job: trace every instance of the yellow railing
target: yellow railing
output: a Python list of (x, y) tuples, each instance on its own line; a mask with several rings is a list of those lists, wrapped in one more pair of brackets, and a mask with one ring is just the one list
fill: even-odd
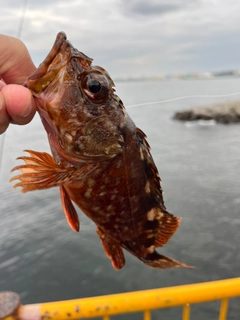
[[(20, 306), (17, 313), (17, 319), (28, 320), (38, 320), (42, 319), (61, 320), (69, 320), (101, 317), (105, 320), (109, 320), (110, 316), (135, 312), (143, 312), (143, 320), (151, 320), (151, 310), (170, 307), (183, 306), (182, 320), (190, 320), (190, 305), (193, 304), (207, 302), (217, 300), (222, 300), (219, 315), (219, 320), (223, 320), (227, 319), (228, 303), (228, 298), (240, 297), (240, 278), (234, 278), (232, 279), (224, 280), (172, 287), (117, 294), (64, 301)], [(4, 320), (16, 319), (14, 316), (9, 316)], [(239, 302), (239, 315), (240, 313), (240, 300)]]

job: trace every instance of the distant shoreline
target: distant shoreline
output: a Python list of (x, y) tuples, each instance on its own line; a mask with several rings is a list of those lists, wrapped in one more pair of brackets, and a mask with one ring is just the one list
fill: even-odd
[(172, 75), (174, 74), (149, 76), (130, 77), (126, 76), (127, 77), (118, 77), (114, 78), (114, 81), (119, 82), (143, 82), (158, 81), (179, 80), (208, 80), (225, 79), (240, 78), (240, 70), (235, 70), (231, 71), (213, 72), (196, 73), (178, 74)]

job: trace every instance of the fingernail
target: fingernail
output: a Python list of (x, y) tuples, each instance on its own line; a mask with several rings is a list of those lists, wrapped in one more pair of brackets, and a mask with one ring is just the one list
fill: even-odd
[(25, 107), (25, 108), (20, 115), (22, 117), (26, 117), (31, 113), (32, 109), (32, 107), (30, 103), (29, 105)]

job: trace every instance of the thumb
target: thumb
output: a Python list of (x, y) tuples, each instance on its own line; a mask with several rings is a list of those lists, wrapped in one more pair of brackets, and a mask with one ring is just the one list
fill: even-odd
[(11, 84), (3, 86), (0, 92), (0, 106), (2, 115), (5, 111), (6, 116), (8, 116), (11, 123), (17, 124), (21, 125), (26, 124), (31, 121), (36, 111), (34, 99), (31, 94), (30, 90), (20, 85)]

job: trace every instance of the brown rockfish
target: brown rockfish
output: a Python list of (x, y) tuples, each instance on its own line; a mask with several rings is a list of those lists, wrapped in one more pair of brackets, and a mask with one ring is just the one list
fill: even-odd
[(27, 150), (30, 155), (17, 158), (24, 160), (25, 164), (17, 166), (12, 170), (20, 170), (22, 174), (15, 176), (10, 180), (20, 180), (14, 187), (22, 186), (22, 192), (44, 189), (54, 187), (59, 187), (63, 210), (70, 225), (74, 231), (79, 231), (79, 219), (72, 201), (96, 224), (98, 233), (107, 256), (111, 259), (114, 269), (121, 269), (125, 263), (123, 248), (135, 256), (147, 265), (155, 268), (184, 267), (190, 266), (159, 254), (155, 249), (166, 244), (178, 227), (181, 219), (167, 212), (163, 199), (160, 178), (152, 157), (145, 135), (133, 122), (127, 113), (120, 98), (115, 94), (113, 82), (108, 73), (101, 67), (92, 65), (92, 59), (75, 49), (67, 39), (64, 33), (60, 32), (57, 37), (52, 49), (43, 62), (25, 82), (25, 86), (30, 89), (36, 101), (38, 111), (47, 134), (52, 152), (52, 156), (46, 153)]

